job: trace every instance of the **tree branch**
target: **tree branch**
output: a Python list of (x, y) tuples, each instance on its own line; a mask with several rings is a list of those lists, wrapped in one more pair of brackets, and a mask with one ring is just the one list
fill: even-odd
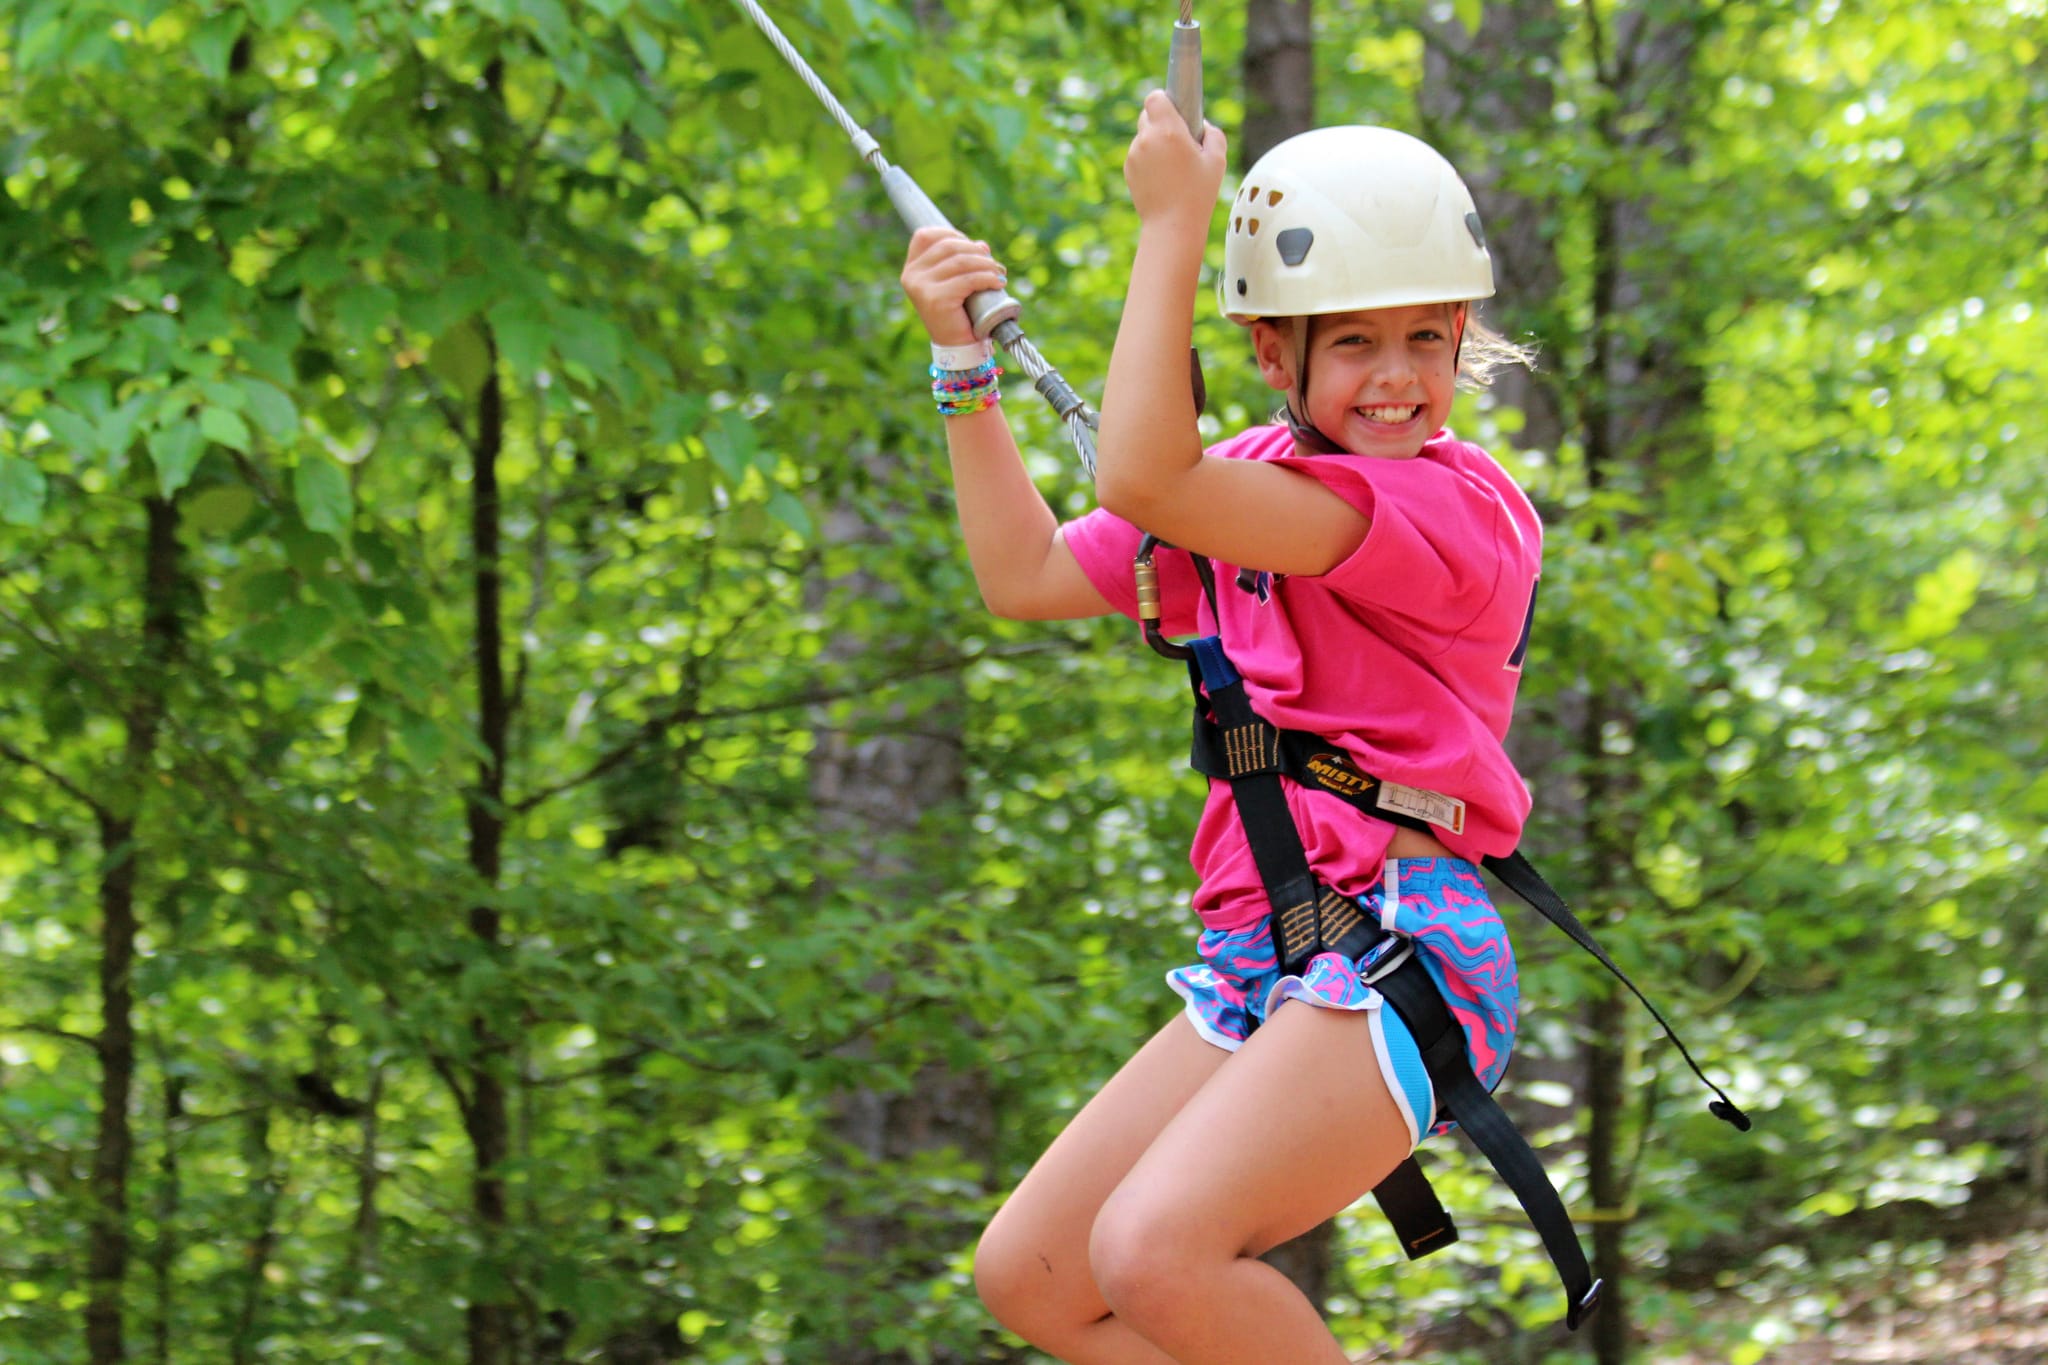
[(37, 772), (83, 805), (98, 819), (109, 818), (110, 812), (108, 808), (59, 771), (21, 751), (11, 744), (0, 741), (0, 755)]

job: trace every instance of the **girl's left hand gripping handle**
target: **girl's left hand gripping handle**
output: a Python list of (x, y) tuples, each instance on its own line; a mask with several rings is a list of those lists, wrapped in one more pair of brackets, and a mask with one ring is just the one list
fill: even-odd
[[(900, 167), (892, 165), (880, 173), (885, 190), (907, 228), (913, 233), (921, 227), (953, 227), (951, 223), (909, 175)], [(969, 296), (965, 305), (977, 338), (986, 339), (1001, 324), (1014, 320), (1021, 314), (1021, 305), (1003, 289), (981, 291)]]
[(1199, 145), (1204, 139), (1200, 26), (1189, 18), (1184, 18), (1174, 24), (1169, 51), (1166, 91), (1185, 121), (1192, 137)]

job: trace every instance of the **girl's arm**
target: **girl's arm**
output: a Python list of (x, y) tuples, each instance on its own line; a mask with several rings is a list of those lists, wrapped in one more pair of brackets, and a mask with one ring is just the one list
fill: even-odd
[(1323, 574), (1347, 558), (1364, 539), (1368, 521), (1341, 498), (1312, 480), (1266, 463), (1205, 457), (1188, 378), (1193, 313), (1202, 259), (1226, 157), (1225, 136), (1211, 124), (1198, 148), (1165, 93), (1148, 95), (1124, 168), (1141, 225), (1125, 307), (1105, 383), (1098, 438), (1097, 494), (1100, 504), (1169, 542), (1232, 564), (1290, 574)]
[[(1114, 609), (1094, 587), (1059, 533), (1059, 522), (1030, 479), (999, 404), (974, 413), (944, 418), (958, 515), (974, 575), (986, 606), (996, 615), (1012, 619), (1070, 619), (1111, 614)], [(912, 237), (901, 281), (935, 345), (969, 346), (975, 339), (964, 305), (969, 294), (1003, 285), (1005, 276), (985, 245), (945, 228), (920, 228)]]

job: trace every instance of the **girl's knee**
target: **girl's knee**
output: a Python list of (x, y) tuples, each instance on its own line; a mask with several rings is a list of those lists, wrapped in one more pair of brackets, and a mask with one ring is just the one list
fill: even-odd
[(1186, 1298), (1199, 1279), (1190, 1273), (1189, 1257), (1198, 1253), (1185, 1228), (1177, 1226), (1169, 1209), (1159, 1208), (1140, 1198), (1111, 1197), (1090, 1231), (1089, 1259), (1096, 1286), (1112, 1313), (1143, 1333), (1145, 1322), (1187, 1310)]
[(1005, 1327), (1022, 1333), (1018, 1319), (1027, 1313), (1030, 1303), (1029, 1286), (1022, 1261), (1014, 1248), (996, 1235), (994, 1227), (986, 1231), (976, 1248), (973, 1260), (973, 1278), (977, 1295), (988, 1312)]
[(978, 1242), (973, 1259), (973, 1278), (978, 1297), (991, 1316), (1004, 1327), (1039, 1346), (1069, 1327), (1067, 1317), (1085, 1317), (1086, 1309), (1069, 1306), (1069, 1281), (1077, 1276), (1083, 1286), (1089, 1285), (1085, 1268), (1073, 1268), (1067, 1276), (1060, 1275), (1049, 1254), (1034, 1241), (1011, 1232), (999, 1215)]

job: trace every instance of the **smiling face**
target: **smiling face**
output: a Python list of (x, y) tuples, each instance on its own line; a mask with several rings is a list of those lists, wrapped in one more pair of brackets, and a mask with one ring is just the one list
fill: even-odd
[[(1319, 315), (1309, 319), (1305, 418), (1343, 448), (1357, 455), (1410, 459), (1448, 420), (1455, 388), (1458, 341), (1464, 319), (1464, 305), (1442, 303)], [(1293, 320), (1283, 319), (1254, 322), (1252, 339), (1265, 382), (1299, 404)]]

